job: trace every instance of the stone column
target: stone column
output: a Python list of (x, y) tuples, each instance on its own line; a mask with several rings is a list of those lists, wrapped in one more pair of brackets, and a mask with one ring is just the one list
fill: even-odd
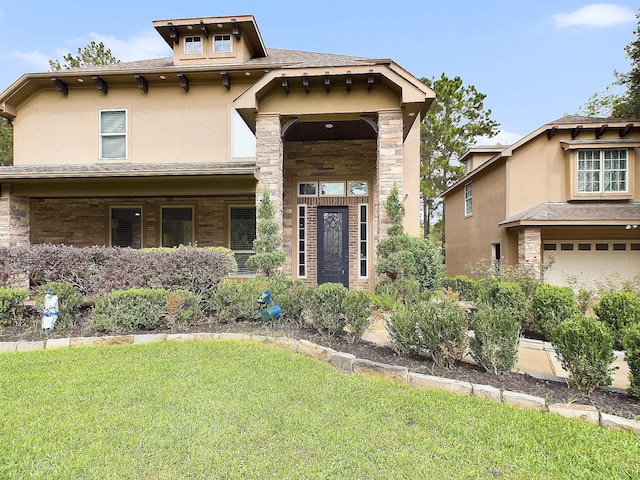
[(403, 175), (403, 117), (401, 109), (395, 110), (378, 111), (377, 169), (376, 176), (376, 203), (373, 208), (374, 222), (374, 229), (378, 240), (388, 236), (387, 232), (390, 222), (386, 214), (385, 204), (394, 183), (397, 185), (401, 202), (404, 194)]
[(0, 246), (21, 246), (30, 244), (29, 209), (29, 198), (17, 197), (12, 194), (12, 186), (9, 184), (2, 184), (1, 188), (0, 207)]
[(523, 228), (518, 233), (518, 261), (520, 266), (531, 265), (539, 271), (540, 270), (542, 250), (541, 229), (539, 228)]
[(258, 114), (256, 122), (256, 159), (258, 170), (258, 183), (256, 193), (256, 207), (260, 203), (265, 189), (267, 190), (275, 210), (275, 221), (282, 226), (283, 218), (283, 143), (280, 135), (281, 131), (279, 114)]

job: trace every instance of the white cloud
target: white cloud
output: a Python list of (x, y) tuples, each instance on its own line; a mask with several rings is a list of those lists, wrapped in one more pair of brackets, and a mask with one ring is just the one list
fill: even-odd
[(558, 28), (583, 27), (608, 28), (635, 21), (635, 14), (630, 8), (612, 4), (597, 3), (591, 4), (569, 13), (560, 13), (552, 16), (552, 20)]
[(517, 141), (524, 137), (523, 135), (511, 132), (503, 131), (499, 131), (497, 135), (492, 137), (481, 136), (476, 138), (475, 146), (492, 145), (502, 145), (506, 147), (513, 144)]
[(156, 58), (171, 55), (171, 51), (167, 45), (155, 31), (146, 31), (135, 35), (125, 40), (120, 39), (110, 36), (92, 32), (89, 35), (90, 40), (98, 42), (103, 42), (106, 47), (111, 50), (112, 54), (121, 61), (125, 62), (137, 60)]
[(35, 71), (44, 71), (49, 70), (49, 59), (50, 57), (38, 51), (23, 52), (19, 51), (10, 51), (8, 54), (9, 57), (17, 59), (28, 65)]

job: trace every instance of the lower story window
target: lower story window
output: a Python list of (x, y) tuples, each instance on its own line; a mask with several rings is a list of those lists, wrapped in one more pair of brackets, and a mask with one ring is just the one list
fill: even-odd
[(110, 246), (117, 247), (128, 247), (138, 249), (142, 247), (142, 211), (141, 207), (110, 207)]
[(306, 278), (307, 274), (307, 205), (298, 205), (298, 277), (302, 278)]
[(193, 212), (193, 207), (161, 207), (161, 231), (162, 247), (175, 247), (194, 243)]
[(368, 277), (368, 225), (367, 221), (368, 217), (368, 208), (367, 204), (360, 204), (358, 213), (359, 235), (359, 277)]
[(243, 275), (253, 274), (253, 270), (246, 267), (246, 261), (253, 253), (253, 243), (256, 238), (256, 206), (231, 206), (229, 216), (229, 247), (234, 253), (238, 268), (238, 274)]

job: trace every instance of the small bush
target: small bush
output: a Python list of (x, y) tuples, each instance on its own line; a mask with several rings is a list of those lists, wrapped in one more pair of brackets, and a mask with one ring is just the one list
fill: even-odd
[(24, 302), (28, 295), (28, 291), (25, 289), (13, 289), (0, 287), (0, 326), (8, 326), (20, 324), (25, 307)]
[(475, 314), (473, 321), (474, 336), (470, 340), (470, 351), (474, 360), (488, 372), (496, 375), (512, 371), (517, 362), (520, 331), (520, 323), (506, 311), (500, 308), (495, 309), (484, 307)]
[(58, 296), (59, 312), (59, 316), (57, 320), (56, 325), (62, 328), (73, 328), (76, 324), (76, 320), (83, 303), (83, 298), (76, 288), (69, 284), (58, 282), (51, 282), (40, 287), (35, 300), (38, 306), (43, 306), (45, 296), (48, 290)]
[(494, 277), (484, 277), (477, 280), (476, 284), (477, 300), (478, 304), (493, 305), (493, 299), (498, 289), (499, 281)]
[(596, 388), (611, 386), (612, 381), (611, 374), (613, 370), (610, 366), (615, 359), (612, 336), (604, 323), (595, 318), (577, 314), (561, 323), (552, 330), (552, 341), (556, 350), (557, 356), (564, 369), (569, 372), (571, 385), (590, 394)]
[(527, 309), (527, 300), (519, 284), (512, 282), (501, 282), (489, 277), (481, 279), (477, 282), (478, 290), (478, 308), (485, 306), (492, 308), (496, 308), (503, 309), (518, 322), (522, 325)]
[(97, 299), (93, 315), (93, 325), (97, 330), (112, 333), (123, 333), (138, 330), (151, 330), (167, 327), (167, 304), (168, 292), (164, 290), (144, 289), (129, 289), (131, 290), (115, 291), (101, 296)]
[(245, 320), (254, 321), (260, 319), (260, 307), (258, 300), (263, 291), (267, 289), (266, 281), (255, 278), (243, 280), (236, 280), (228, 278), (222, 281), (218, 286), (214, 294), (213, 305), (218, 321), (222, 323), (232, 323), (241, 320)]
[(640, 296), (634, 293), (624, 291), (616, 292), (603, 293), (598, 304), (594, 307), (594, 311), (598, 318), (606, 324), (610, 328), (614, 341), (614, 347), (618, 349), (623, 349), (623, 339), (629, 327), (640, 323)]
[(408, 307), (404, 305), (398, 305), (385, 320), (385, 327), (388, 333), (390, 346), (397, 354), (415, 357), (421, 353), (420, 348), (420, 340), (417, 328), (419, 312), (414, 306)]
[(286, 291), (281, 292), (274, 300), (277, 304), (281, 306), (283, 316), (285, 321), (294, 321), (299, 327), (304, 325), (308, 314), (313, 290), (315, 287), (305, 284), (299, 280), (292, 283), (291, 287)]
[(458, 293), (461, 299), (468, 301), (475, 301), (477, 296), (476, 291), (476, 282), (472, 279), (464, 275), (459, 275), (452, 278), (446, 278), (442, 284), (447, 288)]
[(445, 268), (444, 259), (441, 248), (428, 239), (413, 237), (411, 239), (410, 249), (414, 257), (415, 265), (414, 263), (413, 275), (415, 279), (419, 284), (421, 291), (426, 292), (433, 292), (438, 290), (442, 287), (445, 276)]
[(640, 324), (637, 324), (629, 328), (624, 338), (624, 345), (626, 352), (626, 360), (630, 370), (629, 377), (629, 385), (627, 389), (628, 393), (636, 397), (640, 397)]
[(344, 309), (344, 303), (346, 296), (348, 290), (341, 284), (337, 283), (325, 283), (314, 288), (311, 294), (311, 299), (309, 307), (311, 319), (315, 328), (322, 334), (332, 337), (343, 331), (345, 326)]
[(344, 315), (347, 333), (347, 338), (350, 343), (358, 343), (371, 322), (371, 304), (369, 292), (364, 290), (348, 290), (344, 302)]
[(443, 295), (438, 299), (422, 303), (418, 313), (417, 326), (417, 331), (420, 342), (420, 350), (425, 349), (429, 351), (435, 363), (440, 366), (452, 367), (454, 363), (462, 358), (466, 351), (468, 342), (467, 331), (467, 322), (465, 314), (455, 298)]
[(537, 330), (545, 335), (548, 340), (550, 340), (552, 330), (563, 321), (569, 319), (578, 312), (574, 294), (572, 290), (568, 287), (562, 287), (546, 284), (540, 284), (536, 290), (532, 302), (531, 311), (533, 318), (533, 327)]
[(177, 290), (168, 293), (167, 298), (167, 325), (173, 330), (183, 330), (193, 324), (202, 317), (202, 311), (198, 301), (194, 294), (186, 290)]

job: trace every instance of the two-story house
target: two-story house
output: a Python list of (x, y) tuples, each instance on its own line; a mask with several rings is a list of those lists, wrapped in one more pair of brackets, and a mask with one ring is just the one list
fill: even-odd
[(613, 275), (625, 280), (640, 272), (640, 120), (567, 116), (539, 128), (509, 147), (500, 146), (472, 148), (461, 157), (466, 172), (463, 178), (443, 193), (445, 205), (446, 264), (448, 275), (469, 274), (469, 267), (484, 259), (505, 262), (509, 265), (551, 265), (545, 274), (545, 282), (564, 286), (572, 281), (587, 285)]
[(244, 266), (256, 234), (256, 206), (267, 190), (282, 228), (287, 259), (286, 272), (309, 283), (340, 282), (350, 287), (371, 288), (375, 280), (375, 244), (386, 232), (388, 224), (383, 203), (396, 182), (407, 209), (406, 231), (418, 234), (419, 164), (419, 124), (436, 94), (425, 85), (390, 59), (376, 59), (266, 48), (253, 15), (153, 21), (153, 25), (173, 52), (170, 57), (73, 70), (25, 74), (0, 94), (0, 114), (14, 122), (14, 166), (0, 167), (0, 245), (52, 243), (79, 246), (102, 245), (138, 248), (186, 245), (225, 246), (235, 251), (241, 273), (249, 273)]

